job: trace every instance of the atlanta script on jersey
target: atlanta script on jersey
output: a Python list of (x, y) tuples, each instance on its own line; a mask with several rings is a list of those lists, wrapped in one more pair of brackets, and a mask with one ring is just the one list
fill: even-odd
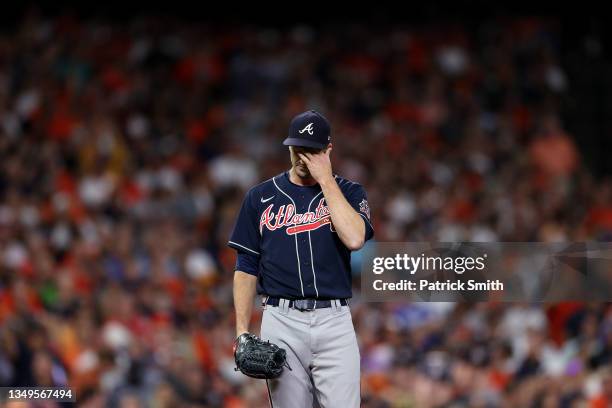
[[(335, 231), (327, 205), (319, 185), (309, 186), (298, 186), (290, 181), (287, 171), (250, 189), (245, 197), (228, 244), (232, 248), (255, 256), (259, 259), (258, 282), (258, 293), (277, 297), (334, 299), (351, 297), (350, 251), (342, 242)], [(370, 220), (370, 212), (365, 191), (360, 184), (335, 176), (336, 181), (347, 200), (365, 221), (365, 241), (373, 237), (373, 229)]]

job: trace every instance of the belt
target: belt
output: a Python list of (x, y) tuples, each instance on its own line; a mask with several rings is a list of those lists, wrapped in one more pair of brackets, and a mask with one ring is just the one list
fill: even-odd
[[(288, 307), (303, 311), (308, 311), (323, 308), (329, 308), (332, 304), (332, 300), (310, 299), (296, 299), (292, 300), (286, 299), (290, 302)], [(263, 305), (279, 306), (280, 298), (272, 297), (263, 297)], [(348, 306), (348, 299), (339, 299), (341, 306)]]

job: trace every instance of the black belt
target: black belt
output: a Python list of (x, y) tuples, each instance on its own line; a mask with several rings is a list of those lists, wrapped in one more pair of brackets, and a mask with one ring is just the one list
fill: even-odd
[[(332, 300), (310, 299), (295, 299), (293, 300), (289, 300), (289, 305), (288, 307), (303, 311), (313, 310), (323, 308), (328, 308), (332, 306)], [(265, 305), (278, 306), (280, 302), (280, 298), (270, 297), (263, 297), (263, 304)], [(348, 299), (339, 299), (341, 306), (348, 306)]]

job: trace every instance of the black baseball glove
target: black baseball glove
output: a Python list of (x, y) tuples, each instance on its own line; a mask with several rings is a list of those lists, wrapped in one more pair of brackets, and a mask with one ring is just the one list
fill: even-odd
[(286, 351), (274, 344), (268, 341), (264, 341), (252, 334), (248, 333), (243, 333), (234, 341), (234, 353), (235, 361), (237, 366), (235, 370), (240, 371), (244, 374), (251, 377), (261, 379), (272, 379), (280, 376), (285, 366), (291, 370), (286, 360)]

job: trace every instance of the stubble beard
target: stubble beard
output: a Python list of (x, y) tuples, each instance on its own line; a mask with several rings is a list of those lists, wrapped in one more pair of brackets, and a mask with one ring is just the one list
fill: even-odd
[(306, 166), (304, 165), (303, 167), (298, 165), (294, 165), (293, 168), (293, 172), (296, 177), (300, 180), (300, 184), (307, 185), (311, 185), (316, 182), (312, 177), (310, 172)]
[(305, 165), (304, 167), (300, 166), (295, 166), (295, 174), (302, 179), (310, 179), (311, 177), (310, 173), (307, 167)]

